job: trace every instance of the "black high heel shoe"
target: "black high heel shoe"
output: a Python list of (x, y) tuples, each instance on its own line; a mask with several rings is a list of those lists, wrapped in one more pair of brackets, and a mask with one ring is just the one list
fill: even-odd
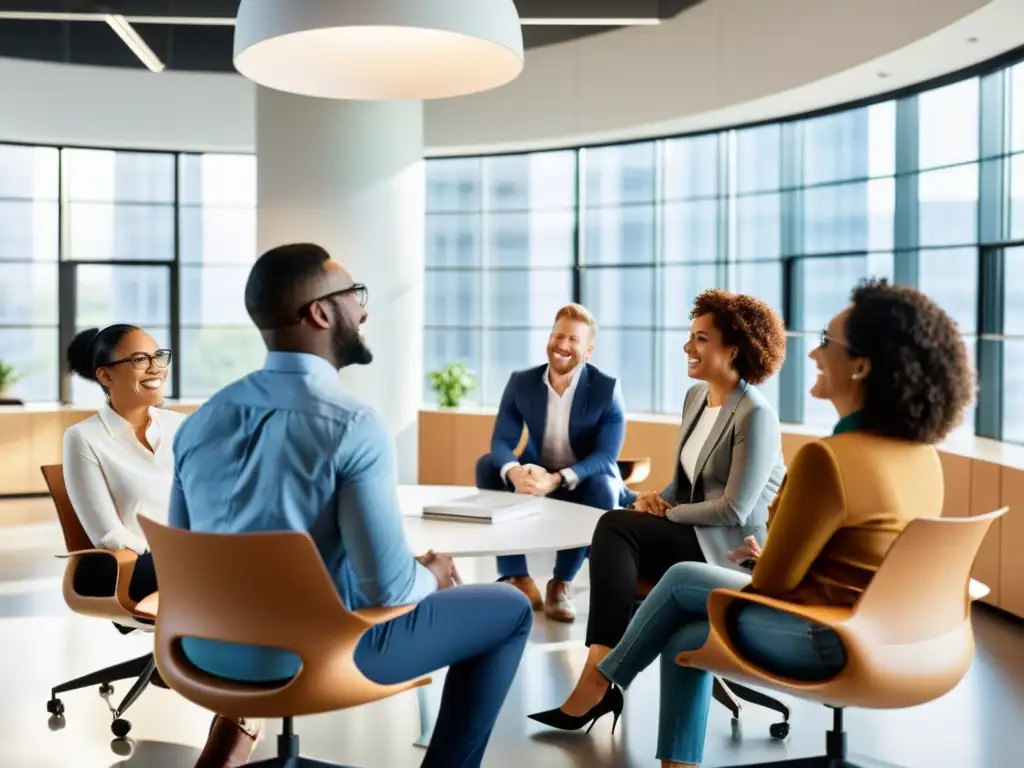
[(559, 708), (528, 715), (530, 719), (551, 727), (567, 731), (574, 731), (579, 729), (590, 722), (585, 733), (589, 733), (598, 720), (606, 714), (613, 713), (612, 733), (613, 733), (623, 709), (624, 701), (621, 690), (612, 684), (599, 702), (582, 716), (571, 716), (565, 713)]

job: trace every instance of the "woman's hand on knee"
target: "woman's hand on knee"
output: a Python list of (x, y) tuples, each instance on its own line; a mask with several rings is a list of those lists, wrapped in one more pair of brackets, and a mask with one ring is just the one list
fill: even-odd
[(661, 517), (665, 517), (665, 515), (670, 506), (658, 492), (653, 490), (640, 492), (633, 506), (636, 511)]

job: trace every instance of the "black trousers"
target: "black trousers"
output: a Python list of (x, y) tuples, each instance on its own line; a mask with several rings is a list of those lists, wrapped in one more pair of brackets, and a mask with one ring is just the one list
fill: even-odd
[[(117, 564), (114, 558), (100, 554), (86, 555), (75, 572), (74, 589), (78, 594), (89, 597), (107, 597), (114, 596), (117, 576)], [(151, 553), (147, 552), (137, 558), (128, 591), (131, 600), (138, 602), (158, 591), (155, 569)], [(123, 634), (134, 630), (114, 624)]]
[(588, 646), (595, 644), (614, 647), (623, 636), (633, 614), (638, 580), (656, 583), (670, 567), (680, 562), (705, 560), (692, 525), (674, 523), (667, 519), (627, 509), (615, 509), (604, 514), (595, 529), (590, 552), (590, 609), (586, 640)]
[[(108, 597), (114, 595), (117, 577), (117, 564), (114, 558), (104, 555), (87, 555), (75, 573), (74, 588), (81, 595), (91, 597)], [(138, 557), (132, 575), (128, 592), (131, 600), (138, 602), (158, 591), (156, 576), (151, 553), (148, 552)]]

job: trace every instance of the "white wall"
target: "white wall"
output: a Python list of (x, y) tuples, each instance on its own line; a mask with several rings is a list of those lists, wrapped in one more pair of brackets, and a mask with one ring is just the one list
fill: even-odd
[[(987, 6), (1021, 9), (1018, 0), (706, 0), (661, 26), (629, 28), (528, 52), (525, 71), (517, 81), (497, 91), (425, 105), (425, 141), (428, 154), (567, 145), (681, 130), (692, 117), (784, 92), (844, 72), (915, 42)], [(0, 140), (157, 148), (251, 151), (254, 146), (254, 87), (237, 76), (129, 71), (56, 65), (0, 59)], [(957, 68), (956, 58), (934, 57), (926, 65), (931, 76)], [(829, 103), (840, 103), (851, 97), (838, 90)], [(877, 92), (892, 87), (891, 82), (877, 81)]]
[(165, 72), (158, 75), (142, 70), (63, 65), (0, 58), (0, 139), (33, 143), (180, 150), (255, 151), (255, 87), (238, 75)]

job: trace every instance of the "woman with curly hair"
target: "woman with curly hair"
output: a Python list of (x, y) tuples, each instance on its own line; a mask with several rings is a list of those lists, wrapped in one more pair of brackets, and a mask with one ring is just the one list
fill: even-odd
[[(733, 562), (754, 562), (751, 578), (703, 563), (682, 563), (670, 569), (641, 605), (622, 640), (598, 666), (608, 692), (627, 685), (660, 654), (662, 673), (661, 709), (657, 756), (665, 768), (700, 765), (712, 682), (710, 673), (674, 664), (677, 652), (701, 648), (708, 634), (706, 607), (710, 592), (718, 588), (745, 589), (793, 603), (846, 607), (853, 605), (869, 584), (897, 536), (915, 516), (939, 517), (943, 504), (943, 472), (935, 445), (959, 424), (974, 395), (974, 374), (965, 343), (954, 321), (936, 303), (915, 289), (870, 280), (853, 291), (851, 304), (829, 322), (811, 356), (820, 371), (810, 395), (831, 401), (840, 417), (830, 437), (809, 442), (797, 452), (777, 498), (772, 502), (767, 542), (762, 546), (752, 538), (729, 555)], [(845, 653), (840, 639), (832, 630), (761, 605), (746, 605), (729, 616), (729, 637), (747, 661), (776, 675), (807, 682), (829, 679), (845, 666)], [(604, 713), (598, 704), (589, 719)]]
[(786, 337), (782, 319), (763, 302), (753, 297), (712, 289), (697, 296), (692, 309), (690, 336), (684, 348), (690, 377), (698, 381), (685, 395), (673, 479), (664, 491), (647, 491), (635, 496), (629, 509), (611, 510), (603, 516), (596, 527), (590, 550), (590, 608), (587, 631), (588, 659), (577, 686), (562, 707), (532, 715), (532, 719), (557, 727), (576, 728), (592, 719), (591, 708), (600, 700), (608, 712), (621, 710), (621, 695), (598, 670), (598, 664), (623, 637), (633, 613), (639, 581), (657, 582), (675, 563), (694, 561), (730, 567), (728, 555), (748, 538), (764, 543), (769, 504), (777, 492), (785, 472), (778, 415), (755, 387), (779, 370), (785, 358)]

